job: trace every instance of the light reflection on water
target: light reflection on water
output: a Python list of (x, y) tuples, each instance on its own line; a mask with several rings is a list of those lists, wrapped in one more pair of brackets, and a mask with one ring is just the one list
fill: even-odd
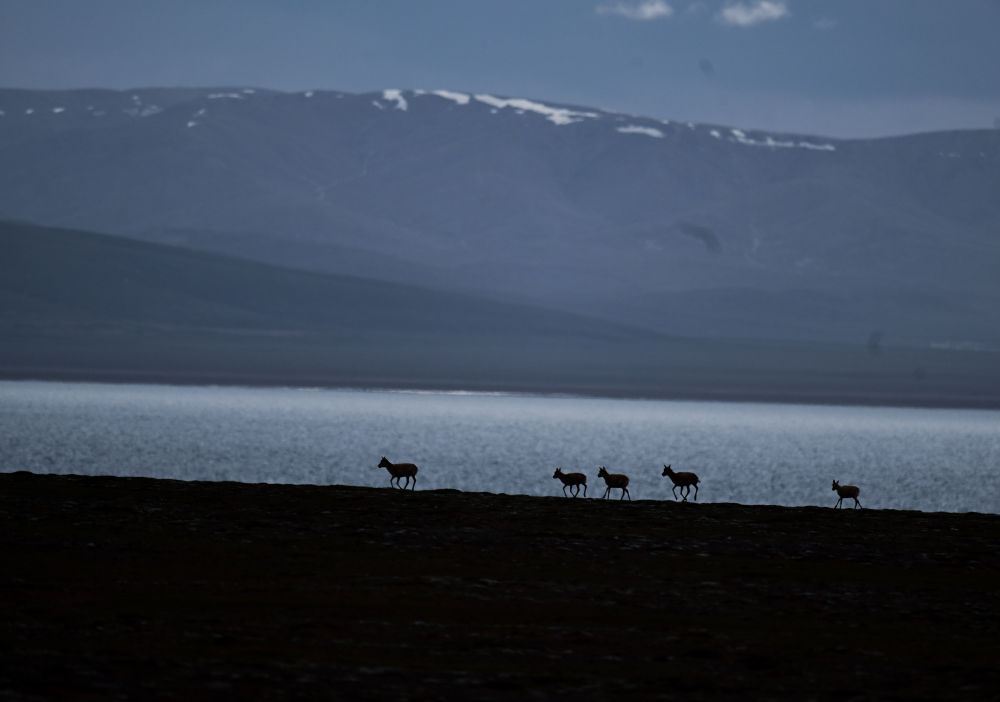
[(561, 495), (561, 484), (551, 478), (555, 467), (588, 474), (589, 496), (599, 497), (605, 489), (596, 476), (598, 465), (630, 475), (632, 499), (671, 499), (669, 480), (661, 477), (663, 463), (701, 476), (700, 502), (833, 506), (832, 479), (861, 486), (861, 500), (865, 507), (1000, 513), (1000, 411), (656, 401), (447, 393), (11, 382), (0, 382), (0, 470), (218, 480), (387, 486), (389, 473), (375, 467), (383, 454), (393, 461), (414, 461), (420, 466), (418, 489), (444, 488), (539, 495)]

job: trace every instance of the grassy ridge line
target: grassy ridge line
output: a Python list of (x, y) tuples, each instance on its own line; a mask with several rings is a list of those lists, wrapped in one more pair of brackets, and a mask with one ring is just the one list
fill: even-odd
[(671, 501), (621, 502), (436, 490), (404, 493), (390, 488), (191, 482), (137, 478), (58, 476), (0, 473), (0, 547), (5, 555), (0, 641), (10, 653), (0, 684), (17, 698), (123, 694), (127, 696), (211, 694), (224, 698), (411, 698), (523, 699), (526, 694), (700, 699), (803, 698), (988, 699), (1000, 682), (995, 660), (1000, 584), (1000, 515), (679, 503)]

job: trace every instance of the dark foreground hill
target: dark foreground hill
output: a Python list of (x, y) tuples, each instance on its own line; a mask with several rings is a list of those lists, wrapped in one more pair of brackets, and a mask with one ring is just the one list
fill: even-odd
[(493, 699), (795, 699), (993, 699), (1000, 683), (996, 638), (1000, 611), (1000, 516), (639, 501), (627, 502), (434, 491), (406, 493), (392, 489), (207, 483), (0, 473), (0, 547), (4, 552), (0, 684), (5, 699)]
[(312, 273), (106, 235), (0, 221), (0, 377), (182, 382), (534, 391), (653, 397), (685, 397), (980, 406), (1000, 406), (1000, 370), (995, 353), (939, 349), (871, 348), (862, 343), (846, 345), (684, 339), (575, 314), (362, 277)]

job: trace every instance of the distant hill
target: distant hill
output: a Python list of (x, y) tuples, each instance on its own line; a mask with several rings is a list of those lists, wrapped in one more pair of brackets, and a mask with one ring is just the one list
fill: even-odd
[(502, 388), (511, 383), (533, 384), (563, 365), (568, 374), (555, 383), (582, 377), (582, 364), (597, 365), (597, 375), (617, 373), (615, 357), (627, 358), (665, 340), (654, 333), (566, 313), (358, 277), (300, 271), (113, 236), (0, 221), (0, 375), (42, 377), (170, 378), (256, 382), (304, 382), (406, 386), (469, 384)]
[(443, 91), (385, 91), (362, 94), (322, 91), (295, 93), (223, 87), (219, 88), (58, 91), (0, 90), (0, 215), (42, 224), (95, 230), (297, 267), (483, 294), (618, 320), (666, 333), (702, 337), (863, 342), (876, 333), (889, 345), (1000, 348), (1000, 196), (1000, 130), (949, 132), (870, 140), (840, 140), (653, 119), (581, 107)]
[(652, 331), (559, 311), (360, 277), (307, 272), (113, 236), (0, 221), (0, 377), (122, 380), (566, 392), (609, 395), (1000, 406), (1000, 370), (993, 354), (943, 350), (875, 349), (860, 345), (771, 342), (726, 342), (670, 337)]
[(0, 221), (0, 249), (4, 253), (0, 267), (0, 291), (6, 298), (0, 314), (11, 323), (115, 324), (207, 330), (360, 333), (393, 334), (401, 339), (417, 334), (452, 336), (483, 334), (500, 337), (532, 335), (646, 340), (658, 338), (654, 333), (556, 311), (352, 276), (312, 273), (109, 235)]

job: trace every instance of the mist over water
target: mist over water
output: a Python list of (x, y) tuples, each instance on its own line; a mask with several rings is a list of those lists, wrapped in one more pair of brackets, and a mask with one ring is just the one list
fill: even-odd
[(830, 481), (859, 485), (864, 507), (1000, 513), (1000, 411), (688, 402), (469, 394), (15, 382), (0, 382), (0, 470), (68, 474), (135, 476), (195, 480), (388, 486), (388, 471), (376, 467), (382, 455), (395, 462), (412, 461), (420, 466), (417, 488), (561, 496), (562, 484), (551, 478), (555, 468), (588, 474), (589, 497), (601, 497), (605, 484), (595, 476), (599, 465), (630, 476), (632, 499), (672, 499), (669, 479), (661, 477), (663, 464), (701, 476), (699, 502), (832, 506), (837, 500)]

